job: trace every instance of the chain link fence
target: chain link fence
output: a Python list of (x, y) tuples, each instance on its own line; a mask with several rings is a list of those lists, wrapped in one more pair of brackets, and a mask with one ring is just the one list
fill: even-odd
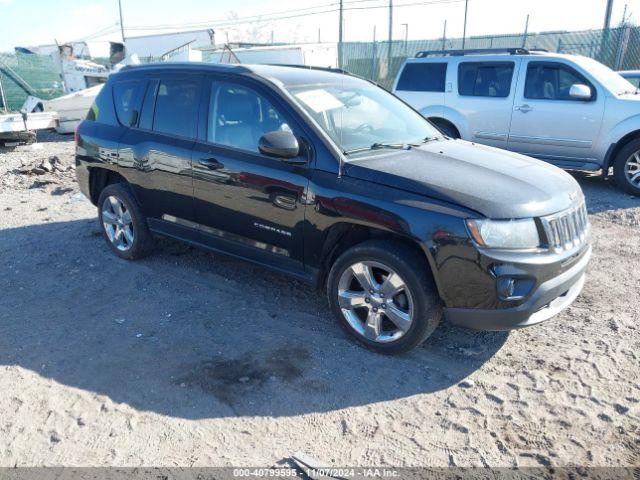
[[(63, 94), (63, 87), (61, 79), (54, 61), (50, 56), (40, 55), (0, 53), (0, 80), (3, 88), (8, 110), (19, 110), (29, 94), (45, 99), (51, 99)], [(2, 102), (0, 98), (0, 112), (3, 108)]]
[[(591, 57), (615, 70), (640, 69), (640, 27), (627, 26), (618, 28), (569, 32), (544, 32), (538, 33), (482, 36), (466, 38), (465, 49), (486, 48), (506, 48), (523, 47), (529, 49), (543, 49), (553, 52), (577, 54)], [(429, 40), (363, 42), (344, 42), (342, 49), (343, 69), (376, 82), (389, 90), (400, 67), (407, 57), (412, 57), (420, 50), (446, 50), (462, 48), (462, 39), (441, 38)]]

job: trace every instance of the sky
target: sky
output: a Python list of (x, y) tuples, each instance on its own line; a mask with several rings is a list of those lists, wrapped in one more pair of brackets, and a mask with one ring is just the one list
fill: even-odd
[[(314, 42), (320, 37), (321, 41), (338, 41), (338, 0), (121, 0), (125, 35), (136, 36), (163, 31), (212, 27), (216, 30), (216, 43), (244, 41), (270, 42), (272, 34), (274, 42)], [(107, 40), (121, 41), (121, 35), (118, 23), (118, 0), (0, 0), (0, 51), (12, 51), (14, 46), (26, 46), (89, 39), (92, 55), (103, 56), (108, 50)], [(468, 0), (467, 36), (520, 32), (524, 30), (526, 15), (530, 15), (529, 32), (552, 30), (577, 30), (603, 27), (606, 0)], [(463, 31), (465, 0), (393, 0), (393, 39), (426, 39), (442, 37), (444, 21), (447, 20), (447, 37), (461, 37)], [(371, 41), (375, 27), (378, 40), (388, 39), (388, 0), (344, 0), (344, 41)], [(640, 23), (640, 0), (615, 0), (611, 25), (619, 24), (626, 4), (631, 21)], [(261, 14), (260, 21), (229, 25), (230, 19), (237, 18), (243, 20)], [(292, 18), (273, 18), (299, 16)]]

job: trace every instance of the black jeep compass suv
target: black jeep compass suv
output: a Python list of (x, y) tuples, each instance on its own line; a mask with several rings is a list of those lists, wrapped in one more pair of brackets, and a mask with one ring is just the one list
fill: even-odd
[(443, 313), (450, 322), (479, 329), (510, 329), (542, 322), (570, 304), (581, 290), (591, 252), (583, 192), (571, 176), (557, 168), (523, 156), (446, 137), (407, 104), (372, 83), (338, 71), (301, 67), (169, 63), (125, 68), (110, 77), (77, 132), (77, 175), (82, 190), (98, 208), (99, 218), (108, 247), (121, 258), (137, 259), (149, 252), (154, 233), (180, 239), (197, 246), (246, 259), (312, 283), (325, 290), (331, 308), (345, 329), (366, 345), (382, 353), (400, 353), (415, 347), (432, 333)]

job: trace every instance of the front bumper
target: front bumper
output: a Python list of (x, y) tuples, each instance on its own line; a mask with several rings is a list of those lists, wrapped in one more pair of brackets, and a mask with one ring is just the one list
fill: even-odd
[(456, 325), (481, 330), (509, 330), (533, 325), (544, 321), (557, 314), (572, 303), (581, 291), (585, 281), (585, 272), (591, 256), (591, 246), (573, 266), (559, 275), (548, 280), (540, 285), (528, 300), (516, 307), (495, 309), (445, 308), (445, 316), (449, 322)]

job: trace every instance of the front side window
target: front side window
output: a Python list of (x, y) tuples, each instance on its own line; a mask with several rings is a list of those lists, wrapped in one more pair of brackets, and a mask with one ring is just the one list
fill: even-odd
[(269, 132), (276, 131), (291, 131), (290, 127), (280, 112), (263, 96), (250, 88), (235, 84), (214, 82), (212, 86), (209, 109), (207, 140), (210, 142), (254, 152), (258, 152), (258, 145), (260, 137)]
[(328, 84), (291, 85), (285, 87), (304, 110), (324, 131), (342, 151), (348, 154), (358, 150), (375, 148), (385, 145), (407, 145), (421, 142), (428, 138), (439, 137), (439, 132), (417, 112), (396, 97), (381, 88), (362, 80), (357, 80), (350, 77), (346, 80)]
[(458, 68), (458, 91), (460, 96), (499, 97), (509, 97), (514, 68), (514, 62), (462, 62)]
[(139, 110), (140, 92), (143, 82), (140, 80), (130, 80), (128, 81), (121, 81), (114, 84), (113, 88), (113, 92), (115, 108), (118, 121), (124, 126), (130, 126), (132, 121), (137, 120), (133, 116), (134, 110)]
[(625, 79), (635, 87), (637, 88), (640, 87), (640, 76), (636, 77), (625, 77)]
[(157, 90), (153, 126), (153, 131), (191, 138), (196, 137), (199, 81), (190, 79), (169, 79), (160, 81)]
[(438, 92), (445, 92), (445, 83), (447, 63), (434, 63), (416, 62), (406, 64), (402, 72), (397, 85), (396, 90), (401, 91)]
[(568, 95), (573, 84), (584, 84), (589, 85), (588, 81), (581, 75), (570, 67), (558, 64), (542, 63), (529, 63), (527, 70), (524, 97), (530, 99), (555, 100), (577, 100)]

